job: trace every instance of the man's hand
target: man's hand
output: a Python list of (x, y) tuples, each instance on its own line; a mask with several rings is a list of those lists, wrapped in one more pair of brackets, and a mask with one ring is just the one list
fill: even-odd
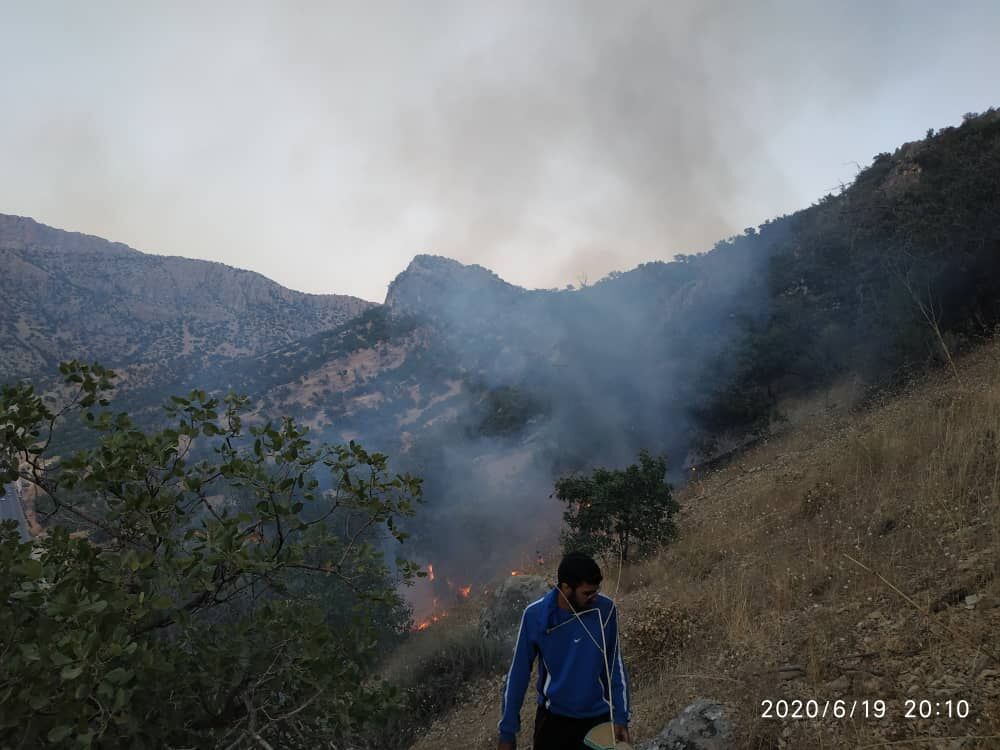
[(498, 750), (515, 750), (515, 744), (511, 742), (507, 742), (503, 740), (499, 740)]
[(615, 724), (614, 729), (615, 739), (618, 741), (631, 742), (628, 728), (626, 726)]

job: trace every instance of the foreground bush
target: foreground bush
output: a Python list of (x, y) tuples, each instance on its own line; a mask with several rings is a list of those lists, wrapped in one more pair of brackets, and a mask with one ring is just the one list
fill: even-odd
[[(0, 747), (333, 747), (336, 740), (383, 716), (396, 701), (384, 684), (366, 679), (379, 634), (373, 620), (400, 622), (402, 606), (378, 547), (386, 538), (404, 539), (395, 521), (412, 513), (421, 493), (419, 479), (389, 475), (387, 459), (358, 446), (314, 446), (291, 420), (243, 428), (242, 399), (231, 395), (221, 403), (202, 392), (175, 398), (167, 409), (170, 427), (148, 434), (134, 428), (128, 416), (107, 410), (113, 372), (72, 362), (61, 369), (74, 394), (66, 407), (54, 413), (29, 385), (6, 386), (0, 395), (0, 482), (23, 480), (43, 493), (39, 503), (50, 516), (50, 533), (34, 543), (22, 544), (9, 521), (0, 536)], [(95, 431), (97, 446), (60, 460), (45, 456), (56, 423), (78, 411)], [(415, 565), (399, 560), (397, 576), (405, 580), (416, 574)]]

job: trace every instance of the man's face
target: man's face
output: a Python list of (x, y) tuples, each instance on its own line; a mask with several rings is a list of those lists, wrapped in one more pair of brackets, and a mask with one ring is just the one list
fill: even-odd
[(567, 584), (563, 584), (564, 590), (573, 610), (580, 611), (592, 608), (596, 604), (598, 592), (601, 588), (597, 585), (584, 582), (574, 589), (570, 588)]

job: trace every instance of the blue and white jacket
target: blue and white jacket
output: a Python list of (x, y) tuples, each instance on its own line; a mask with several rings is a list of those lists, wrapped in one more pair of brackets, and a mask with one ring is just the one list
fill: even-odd
[[(627, 726), (629, 719), (629, 687), (619, 645), (617, 608), (609, 597), (599, 594), (594, 607), (574, 614), (557, 606), (558, 589), (553, 588), (547, 595), (527, 606), (522, 616), (511, 666), (506, 679), (502, 702), (502, 715), (498, 727), (501, 740), (513, 743), (520, 728), (520, 711), (536, 655), (540, 660), (537, 685), (537, 703), (555, 714), (568, 717), (587, 718), (608, 714), (611, 709), (613, 723)], [(607, 669), (611, 674), (611, 703), (608, 698)]]

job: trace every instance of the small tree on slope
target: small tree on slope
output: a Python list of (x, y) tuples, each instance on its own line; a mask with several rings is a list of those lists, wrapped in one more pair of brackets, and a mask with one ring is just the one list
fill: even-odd
[(554, 493), (566, 506), (563, 516), (567, 528), (561, 536), (565, 548), (597, 555), (607, 555), (627, 561), (633, 556), (644, 557), (671, 539), (675, 533), (673, 518), (679, 507), (672, 497), (672, 487), (665, 481), (666, 460), (643, 451), (639, 455), (639, 462), (621, 470), (595, 469), (590, 476), (570, 476), (557, 479)]

